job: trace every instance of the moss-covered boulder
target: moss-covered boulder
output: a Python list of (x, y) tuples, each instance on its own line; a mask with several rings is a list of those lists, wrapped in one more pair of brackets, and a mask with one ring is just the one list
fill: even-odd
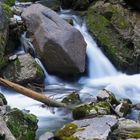
[(25, 84), (28, 85), (26, 84), (34, 82), (37, 83), (42, 83), (44, 79), (44, 74), (41, 68), (31, 56), (30, 54), (22, 54), (24, 55), (20, 55), (14, 60), (9, 62), (8, 66), (4, 68), (3, 72), (3, 76), (4, 78), (17, 83), (21, 84)]
[(80, 105), (80, 106), (74, 108), (72, 111), (73, 118), (76, 119), (86, 118), (91, 116), (106, 115), (111, 114), (111, 110), (110, 105), (108, 102), (103, 101), (101, 102), (93, 102), (89, 104)]
[(139, 34), (140, 28), (140, 14), (123, 7), (118, 0), (117, 3), (112, 2), (108, 1), (104, 2), (105, 1), (98, 1), (91, 6), (88, 10), (87, 19), (86, 17), (87, 26), (92, 35), (96, 38), (99, 44), (102, 48), (103, 50), (117, 68), (126, 72), (131, 73), (138, 73), (140, 70), (140, 32)]
[(18, 140), (34, 140), (35, 138), (35, 132), (37, 129), (37, 124), (38, 120), (37, 120), (36, 116), (32, 115), (34, 114), (30, 114), (20, 111), (19, 109), (13, 108), (15, 109), (10, 109), (5, 116), (4, 119), (8, 127), (12, 133), (16, 138)]

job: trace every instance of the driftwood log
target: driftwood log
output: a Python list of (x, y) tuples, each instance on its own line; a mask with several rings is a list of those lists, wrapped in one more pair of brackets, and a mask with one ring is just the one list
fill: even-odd
[(0, 139), (4, 140), (2, 139), (7, 140), (16, 140), (16, 139), (12, 134), (4, 121), (0, 115)]
[(17, 84), (2, 78), (0, 78), (0, 85), (16, 91), (17, 92), (29, 97), (33, 99), (43, 103), (47, 105), (47, 106), (56, 107), (66, 107), (66, 104), (56, 101), (46, 96), (41, 94), (41, 93), (36, 92), (30, 89), (29, 89)]

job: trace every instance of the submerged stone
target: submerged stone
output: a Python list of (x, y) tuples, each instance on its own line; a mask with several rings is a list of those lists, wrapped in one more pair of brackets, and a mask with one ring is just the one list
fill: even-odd
[(66, 103), (68, 105), (77, 105), (81, 103), (81, 100), (79, 94), (75, 92), (72, 92), (72, 93), (65, 97), (62, 101), (62, 103)]

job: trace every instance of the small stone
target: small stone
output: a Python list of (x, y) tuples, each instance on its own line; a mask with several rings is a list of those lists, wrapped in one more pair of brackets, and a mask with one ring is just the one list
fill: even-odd
[(9, 57), (10, 62), (11, 61), (16, 60), (17, 59), (17, 55), (16, 54)]
[(121, 103), (117, 106), (116, 106), (115, 110), (117, 114), (121, 117), (123, 117), (127, 115), (131, 109), (131, 105), (126, 101), (125, 101)]
[(116, 100), (116, 99), (113, 93), (109, 91), (108, 91), (105, 89), (101, 90), (97, 93), (97, 95), (96, 96), (98, 101), (106, 101), (113, 105), (116, 104), (120, 103)]
[(68, 105), (77, 105), (81, 103), (81, 100), (79, 94), (75, 92), (72, 92), (72, 93), (65, 97), (62, 101), (62, 103), (66, 103)]

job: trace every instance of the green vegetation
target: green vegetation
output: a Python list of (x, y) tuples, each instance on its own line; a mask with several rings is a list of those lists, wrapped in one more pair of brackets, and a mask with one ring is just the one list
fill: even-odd
[(6, 15), (7, 20), (9, 20), (9, 18), (13, 16), (13, 13), (9, 6), (6, 4), (1, 4), (2, 8), (2, 9)]
[(16, 108), (9, 110), (5, 118), (5, 120), (9, 129), (10, 129), (13, 135), (18, 139), (26, 140), (30, 140), (35, 138), (35, 132), (37, 128), (37, 120), (36, 116), (35, 116), (31, 114), (25, 113)]
[(16, 0), (6, 0), (5, 3), (6, 4), (9, 6), (13, 6), (15, 1)]
[(66, 125), (65, 124), (64, 128), (61, 129), (56, 132), (55, 137), (57, 137), (61, 139), (62, 140), (79, 140), (79, 139), (71, 135), (73, 135), (76, 131), (77, 133), (78, 129), (77, 125), (73, 123), (70, 123)]

